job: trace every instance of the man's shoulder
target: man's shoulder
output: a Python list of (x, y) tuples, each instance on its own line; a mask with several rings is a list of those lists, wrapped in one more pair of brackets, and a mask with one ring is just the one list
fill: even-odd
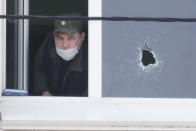
[[(42, 42), (40, 47), (39, 48), (37, 53), (36, 54), (36, 59), (48, 59), (53, 58), (53, 59), (56, 58), (55, 55), (55, 51), (54, 40), (53, 35), (54, 34), (50, 33), (44, 38), (46, 39)], [(44, 61), (46, 60), (42, 60)]]
[(54, 37), (53, 33), (48, 33), (50, 34), (47, 34), (45, 39), (43, 43), (43, 45), (50, 47), (54, 47)]
[(51, 48), (54, 48), (54, 40), (53, 35), (53, 34), (51, 33), (47, 34), (47, 35), (44, 40), (41, 44), (39, 50), (37, 51), (41, 53), (42, 51), (42, 53), (47, 52), (48, 52), (53, 49)]

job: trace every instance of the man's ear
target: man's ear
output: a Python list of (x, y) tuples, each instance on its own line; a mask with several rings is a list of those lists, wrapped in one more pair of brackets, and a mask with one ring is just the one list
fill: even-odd
[(85, 32), (82, 32), (81, 35), (81, 40), (82, 42), (85, 38), (85, 34), (86, 36)]

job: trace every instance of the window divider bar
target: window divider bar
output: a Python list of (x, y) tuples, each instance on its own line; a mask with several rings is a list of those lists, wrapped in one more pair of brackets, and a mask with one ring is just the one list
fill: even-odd
[[(1, 41), (0, 48), (0, 96), (2, 95), (2, 91), (6, 88), (6, 20), (4, 19), (0, 19), (0, 43)], [(1, 0), (0, 3), (0, 14), (2, 15), (6, 15), (6, 0)]]
[[(23, 65), (24, 61), (23, 57), (24, 55), (24, 42), (23, 44), (24, 40), (23, 42), (24, 36), (23, 37), (24, 25), (24, 20), (20, 19), (18, 21), (18, 89), (22, 90), (23, 88), (23, 82), (24, 74), (23, 76), (24, 70), (24, 63)], [(18, 4), (19, 8), (18, 6), (18, 15), (23, 15), (23, 11), (24, 9), (23, 10), (23, 6), (24, 8), (23, 3), (24, 5), (23, 0), (18, 0), (19, 3)]]
[[(24, 66), (24, 73), (23, 77), (24, 75), (24, 79), (23, 81), (24, 85), (23, 89), (26, 90), (28, 90), (28, 79), (29, 81), (28, 77), (29, 79), (28, 75), (29, 59), (29, 21), (30, 20), (26, 19), (24, 21), (24, 28), (23, 33), (24, 31), (24, 36), (23, 40), (25, 41), (23, 41), (24, 45), (24, 64), (23, 62)], [(24, 15), (29, 15), (29, 0), (24, 0)]]
[[(88, 65), (89, 70), (88, 81), (89, 81), (88, 86), (88, 94), (89, 98), (96, 98), (94, 99), (101, 98), (102, 96), (102, 51), (102, 22), (100, 21), (91, 21), (87, 22), (89, 23), (89, 35), (88, 39), (89, 47), (89, 67)], [(101, 17), (102, 15), (102, 1), (100, 0), (89, 0), (88, 3), (88, 7), (89, 14), (88, 12), (89, 17), (94, 17), (92, 16)]]

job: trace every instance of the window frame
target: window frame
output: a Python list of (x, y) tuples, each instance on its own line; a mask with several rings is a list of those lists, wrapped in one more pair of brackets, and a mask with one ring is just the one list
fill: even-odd
[[(149, 98), (112, 98), (102, 97), (101, 80), (102, 82), (102, 32), (101, 21), (89, 21), (89, 93), (89, 97), (84, 97), (10, 97), (0, 96), (0, 105), (1, 125), (0, 129), (19, 129), (35, 129), (39, 130), (44, 129), (75, 130), (151, 130), (160, 130), (164, 131), (168, 130), (172, 131), (183, 130), (196, 130), (196, 99), (181, 99)], [(6, 48), (6, 23), (5, 19), (0, 19), (0, 41), (4, 44), (0, 44), (0, 67), (0, 93), (5, 86), (5, 70), (6, 66), (5, 62), (6, 54), (5, 50)], [(101, 0), (89, 0), (89, 17), (94, 16), (102, 16), (102, 5)], [(2, 0), (0, 3), (0, 14), (5, 15), (6, 11), (6, 0)]]
[[(19, 46), (18, 51), (19, 55), (18, 53), (18, 89), (25, 90), (27, 90), (28, 84), (28, 60), (29, 54), (28, 56), (29, 40), (29, 20), (27, 19), (21, 20), (23, 19), (20, 19), (18, 25), (18, 33), (19, 37), (18, 42)], [(29, 15), (29, 0), (18, 0), (18, 4), (19, 8), (18, 12), (19, 14), (17, 15)]]
[[(0, 19), (0, 42), (3, 44), (0, 44), (0, 70), (1, 74), (0, 75), (0, 92), (4, 91), (2, 90), (5, 89), (6, 79), (6, 20), (4, 19)], [(3, 0), (0, 3), (0, 14), (2, 15), (6, 15), (6, 2), (7, 1)], [(1, 93), (0, 95), (1, 97)]]

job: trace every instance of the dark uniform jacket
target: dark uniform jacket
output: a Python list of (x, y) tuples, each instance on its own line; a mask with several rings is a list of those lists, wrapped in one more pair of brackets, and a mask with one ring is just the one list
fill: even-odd
[[(63, 60), (60, 56), (57, 55), (54, 41), (54, 37), (53, 34), (49, 34), (39, 49), (35, 59), (34, 74), (34, 95), (41, 95), (45, 91), (49, 91), (52, 95), (57, 96), (87, 96), (88, 94), (88, 46), (86, 38), (83, 42), (79, 52), (74, 58), (73, 60), (67, 62)], [(63, 62), (66, 66), (62, 68)], [(61, 72), (63, 71), (64, 73)]]

